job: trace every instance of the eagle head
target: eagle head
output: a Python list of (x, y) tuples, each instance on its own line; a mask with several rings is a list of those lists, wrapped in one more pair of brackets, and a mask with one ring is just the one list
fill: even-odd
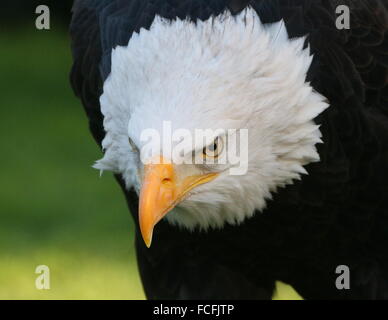
[(221, 228), (225, 223), (237, 224), (263, 210), (272, 193), (306, 174), (305, 165), (319, 160), (316, 144), (322, 141), (320, 131), (313, 119), (329, 106), (323, 97), (312, 88), (306, 79), (312, 60), (305, 38), (290, 39), (283, 21), (272, 24), (263, 24), (254, 10), (249, 8), (235, 16), (228, 12), (204, 21), (176, 20), (170, 21), (157, 16), (149, 30), (143, 29), (133, 35), (127, 46), (119, 46), (112, 51), (111, 72), (105, 83), (100, 101), (106, 134), (103, 141), (104, 157), (94, 165), (98, 170), (109, 170), (122, 175), (128, 189), (133, 188), (139, 195), (139, 224), (145, 243), (150, 246), (154, 227), (163, 217), (173, 224), (192, 229)]

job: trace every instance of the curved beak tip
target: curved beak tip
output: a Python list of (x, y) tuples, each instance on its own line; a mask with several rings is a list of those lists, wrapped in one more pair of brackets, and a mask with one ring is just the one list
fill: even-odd
[[(139, 200), (139, 220), (141, 233), (146, 246), (150, 248), (152, 241), (154, 226), (178, 203), (179, 203), (190, 190), (197, 186), (212, 180), (218, 175), (216, 174), (194, 175), (188, 176), (181, 180), (177, 178), (174, 167), (171, 163), (166, 163), (163, 159), (159, 164), (150, 164), (145, 166), (145, 172)], [(171, 183), (166, 184), (163, 182), (167, 180)]]
[(155, 226), (155, 223), (150, 224), (150, 223), (145, 224), (144, 222), (145, 221), (141, 219), (140, 228), (141, 234), (144, 242), (148, 249), (149, 248), (150, 248), (152, 242), (153, 234), (153, 230)]
[(148, 249), (149, 247), (150, 249), (152, 242), (152, 231), (151, 234), (145, 237), (143, 237), (144, 242)]

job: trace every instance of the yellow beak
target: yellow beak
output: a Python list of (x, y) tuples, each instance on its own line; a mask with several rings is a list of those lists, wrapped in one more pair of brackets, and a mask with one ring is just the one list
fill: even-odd
[(145, 165), (143, 182), (140, 194), (139, 207), (139, 223), (142, 236), (147, 247), (151, 246), (153, 231), (156, 224), (170, 211), (195, 187), (213, 180), (217, 175), (216, 173), (188, 176), (184, 178), (179, 178), (173, 164), (166, 161), (160, 156), (160, 160), (155, 164), (153, 163)]

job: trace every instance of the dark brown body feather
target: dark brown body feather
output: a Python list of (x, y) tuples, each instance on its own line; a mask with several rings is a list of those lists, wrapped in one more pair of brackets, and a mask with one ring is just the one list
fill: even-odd
[[(308, 77), (313, 87), (328, 99), (331, 106), (315, 120), (321, 125), (324, 144), (318, 146), (322, 161), (308, 166), (309, 175), (293, 185), (279, 191), (263, 213), (259, 213), (239, 226), (227, 226), (221, 230), (191, 233), (161, 222), (155, 230), (153, 246), (149, 250), (145, 246), (137, 229), (136, 242), (139, 267), (147, 297), (169, 299), (199, 298), (268, 299), (272, 296), (275, 279), (290, 283), (305, 298), (317, 299), (388, 298), (388, 68), (388, 0), (273, 0), (239, 1), (215, 0), (80, 0), (75, 3), (71, 31), (74, 62), (71, 79), (75, 93), (81, 98), (89, 119), (91, 131), (99, 144), (104, 136), (99, 101), (103, 83), (110, 71), (110, 55), (113, 47), (127, 44), (133, 32), (149, 27), (156, 14), (170, 19), (190, 17), (194, 21), (216, 15), (228, 9), (238, 12), (248, 4), (255, 9), (264, 23), (275, 22), (283, 18), (291, 37), (308, 35), (307, 40), (315, 56)], [(351, 9), (351, 30), (338, 30), (335, 25), (336, 16), (335, 7), (346, 3)], [(338, 290), (335, 285), (336, 267), (344, 264), (351, 268), (351, 290)], [(138, 199), (134, 191), (123, 189), (136, 223)], [(121, 178), (117, 176), (119, 183), (123, 185)]]

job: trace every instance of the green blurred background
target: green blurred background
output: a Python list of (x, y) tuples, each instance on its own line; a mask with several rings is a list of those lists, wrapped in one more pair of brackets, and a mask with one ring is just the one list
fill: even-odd
[[(16, 11), (8, 11), (8, 17), (2, 16), (2, 26), (0, 34), (0, 138), (2, 150), (0, 160), (1, 173), (0, 184), (0, 299), (135, 299), (144, 298), (135, 260), (133, 223), (121, 191), (111, 175), (107, 172), (102, 178), (91, 166), (101, 155), (88, 130), (87, 120), (80, 103), (73, 95), (69, 85), (68, 76), (71, 65), (71, 58), (66, 24), (69, 17), (70, 0), (66, 5), (51, 5), (51, 31), (39, 31), (35, 29), (34, 1), (25, 6), (28, 1), (12, 1)], [(37, 290), (35, 286), (35, 268), (39, 265), (46, 265), (50, 268), (51, 290)]]
[[(139, 277), (135, 258), (133, 222), (120, 189), (110, 173), (106, 173), (99, 179), (99, 172), (91, 168), (92, 163), (101, 157), (101, 152), (89, 133), (87, 119), (80, 102), (74, 96), (70, 88), (68, 77), (71, 66), (70, 44), (67, 29), (70, 17), (71, 0), (49, 1), (3, 0), (0, 6), (0, 134), (1, 149), (0, 166), (1, 170), (0, 187), (0, 299), (144, 299), (144, 294)], [(35, 27), (35, 9), (38, 4), (48, 4), (51, 10), (51, 31), (38, 31)], [(40, 265), (47, 265), (50, 269), (50, 290), (37, 290), (35, 286), (35, 268)], [(295, 292), (288, 286), (279, 285), (275, 299), (299, 298)]]

